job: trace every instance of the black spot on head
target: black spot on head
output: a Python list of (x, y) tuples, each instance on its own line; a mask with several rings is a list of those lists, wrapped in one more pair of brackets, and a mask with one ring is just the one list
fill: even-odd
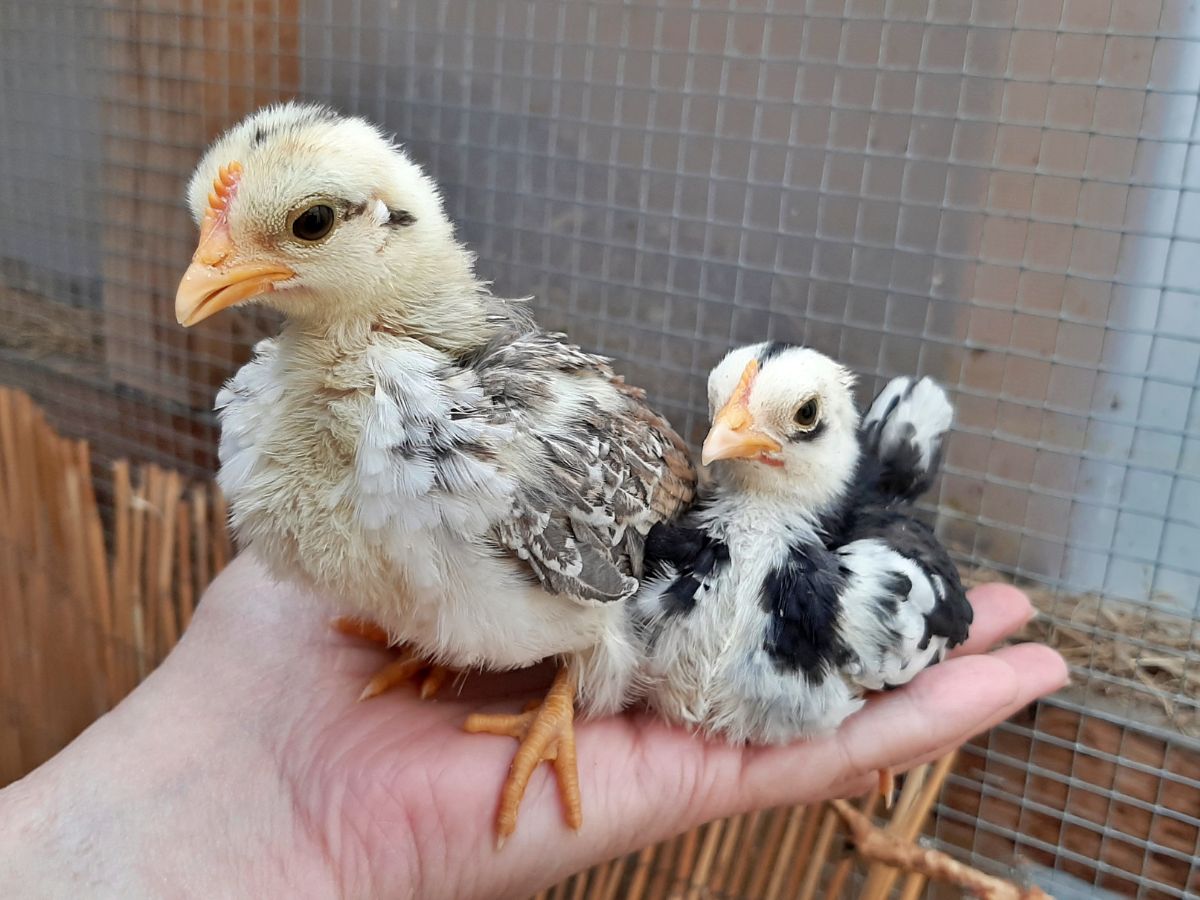
[(320, 104), (306, 104), (301, 109), (301, 114), (297, 120), (301, 122), (332, 122), (339, 121), (342, 117), (339, 113), (327, 106)]
[(406, 210), (389, 208), (389, 217), (387, 223), (392, 226), (403, 227), (414, 225), (417, 220), (413, 214)]
[(367, 211), (369, 204), (367, 200), (347, 206), (344, 215), (344, 219), (351, 219), (362, 215)]
[(780, 672), (802, 671), (810, 684), (820, 683), (835, 668), (847, 664), (852, 653), (839, 634), (841, 611), (840, 595), (846, 583), (836, 556), (823, 547), (812, 545), (799, 545), (790, 548), (788, 556), (779, 567), (768, 573), (763, 585), (761, 605), (770, 618), (763, 647)]
[(268, 133), (264, 126), (260, 125), (256, 127), (251, 143), (251, 147), (257, 147), (264, 141)]
[(759, 352), (758, 357), (760, 365), (765, 365), (765, 363), (787, 351), (797, 346), (785, 342), (773, 341), (765, 344)]

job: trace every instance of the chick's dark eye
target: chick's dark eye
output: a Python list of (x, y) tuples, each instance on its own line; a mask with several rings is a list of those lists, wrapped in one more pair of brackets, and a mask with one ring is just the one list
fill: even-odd
[(810, 399), (800, 406), (796, 412), (794, 417), (796, 424), (804, 428), (810, 428), (816, 424), (819, 414), (819, 405), (815, 399)]
[(301, 240), (312, 242), (320, 240), (330, 233), (335, 221), (335, 211), (330, 205), (318, 204), (306, 209), (295, 218), (292, 224), (292, 234)]

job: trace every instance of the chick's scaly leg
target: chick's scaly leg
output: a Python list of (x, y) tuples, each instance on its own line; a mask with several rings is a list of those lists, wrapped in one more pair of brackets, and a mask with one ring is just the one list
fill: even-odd
[(545, 698), (519, 715), (497, 715), (475, 714), (469, 716), (463, 728), (470, 733), (489, 733), (514, 737), (520, 742), (503, 788), (496, 823), (498, 848), (515, 831), (518, 811), (532, 773), (541, 761), (550, 761), (554, 765), (567, 824), (577, 831), (583, 823), (573, 724), (576, 683), (573, 671), (565, 665), (558, 672)]
[[(436, 695), (448, 676), (448, 669), (443, 666), (430, 664), (413, 653), (407, 651), (398, 659), (390, 662), (377, 671), (364, 688), (358, 699), (362, 701), (379, 695), (424, 673), (420, 683), (419, 692), (421, 699), (428, 699)], [(333, 628), (343, 634), (364, 639), (385, 646), (391, 645), (387, 631), (372, 623), (348, 617), (337, 617), (332, 624)]]

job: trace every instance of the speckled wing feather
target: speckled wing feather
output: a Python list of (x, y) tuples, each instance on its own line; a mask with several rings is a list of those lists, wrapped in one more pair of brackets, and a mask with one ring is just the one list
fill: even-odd
[(625, 599), (636, 591), (642, 571), (645, 535), (655, 523), (670, 520), (691, 504), (696, 476), (686, 447), (665, 421), (646, 406), (643, 393), (615, 377), (606, 359), (586, 353), (556, 335), (536, 331), (495, 340), (467, 363), (478, 375), (485, 394), (493, 398), (499, 415), (510, 418), (523, 454), (512, 515), (492, 529), (495, 542), (525, 563), (547, 591), (585, 602), (607, 602)]

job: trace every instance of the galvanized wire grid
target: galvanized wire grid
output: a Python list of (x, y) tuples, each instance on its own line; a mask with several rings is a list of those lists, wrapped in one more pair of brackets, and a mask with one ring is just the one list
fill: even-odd
[[(730, 345), (769, 338), (809, 343), (861, 371), (863, 399), (895, 373), (930, 373), (952, 388), (959, 415), (936, 505), (940, 532), (969, 561), (1042, 585), (1052, 617), (1070, 623), (1081, 595), (1101, 612), (1077, 628), (1097, 642), (1185, 673), (1200, 664), (1193, 648), (1151, 640), (1147, 613), (1131, 628), (1122, 602), (1166, 613), (1195, 640), (1200, 606), (1200, 254), (1200, 11), (1188, 0), (828, 0), (723, 3), (254, 0), (158, 0), (154, 3), (8, 0), (0, 5), (0, 169), (10, 213), (0, 221), (0, 379), (29, 388), (68, 429), (97, 441), (102, 457), (126, 454), (204, 473), (214, 466), (211, 395), (258, 336), (274, 327), (270, 316), (248, 313), (185, 335), (174, 327), (170, 299), (194, 237), (180, 200), (185, 177), (214, 131), (262, 102), (298, 94), (384, 122), (443, 185), (450, 211), (501, 295), (532, 295), (542, 322), (612, 356), (691, 440), (705, 427), (704, 373)], [(1164, 793), (1200, 798), (1195, 744), (1176, 734), (1198, 712), (1195, 696), (1150, 690), (1140, 677), (1108, 674), (1096, 659), (1076, 670), (1077, 690), (1048, 710), (1075, 716), (1077, 733), (1050, 735), (1038, 721), (1004, 727), (982, 741), (953, 785), (978, 795), (981, 820), (954, 834), (957, 811), (944, 807), (938, 838), (982, 863), (1021, 855), (1140, 896), (1181, 896), (1198, 886), (1196, 810), (1112, 781), (1089, 787), (1079, 769), (1088, 760), (1140, 772), (1120, 742), (1100, 754), (1090, 723), (1121, 721), (1138, 740), (1163, 742)], [(1106, 861), (1127, 820), (1146, 817), (1141, 869)], [(1066, 753), (1071, 765), (1049, 770), (1042, 755)], [(988, 815), (989, 804), (1017, 809), (1017, 818)]]

